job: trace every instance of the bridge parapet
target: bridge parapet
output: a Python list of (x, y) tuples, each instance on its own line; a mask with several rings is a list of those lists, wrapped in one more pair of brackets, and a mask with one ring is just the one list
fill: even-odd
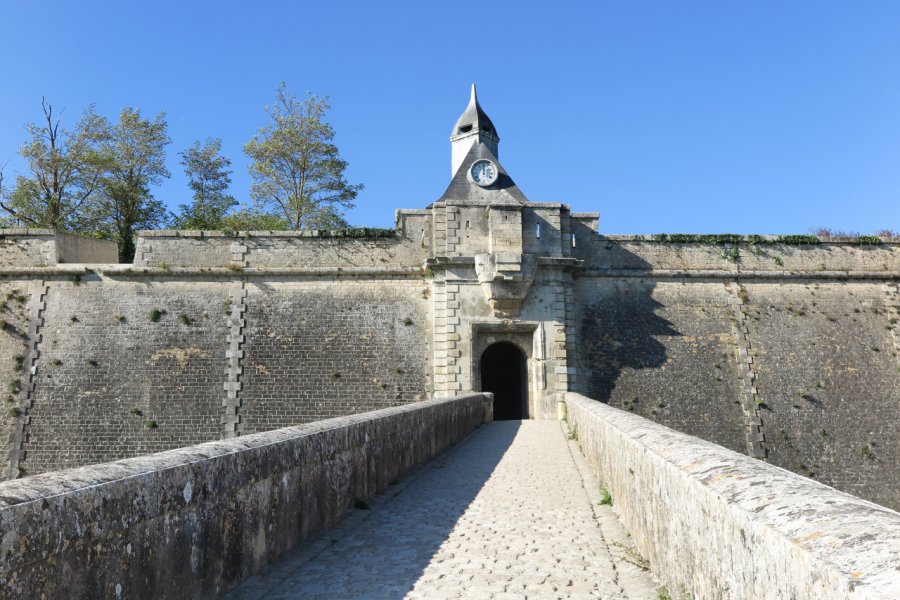
[(565, 399), (569, 426), (575, 430), (582, 450), (608, 491), (636, 546), (651, 563), (654, 574), (666, 584), (673, 596), (703, 599), (774, 598), (858, 599), (900, 599), (900, 513), (839, 491), (802, 476), (665, 427), (574, 393), (559, 394), (557, 398)]
[(472, 394), (348, 416), (114, 462), (43, 474), (0, 484), (0, 598), (209, 598), (251, 575), (313, 533), (328, 526), (353, 505), (381, 490), (491, 418), (490, 395)]

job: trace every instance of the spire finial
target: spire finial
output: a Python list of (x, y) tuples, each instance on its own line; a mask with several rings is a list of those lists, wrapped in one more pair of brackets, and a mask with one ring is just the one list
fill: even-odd
[(471, 83), (471, 91), (470, 104), (477, 104), (477, 100), (476, 89), (475, 83)]

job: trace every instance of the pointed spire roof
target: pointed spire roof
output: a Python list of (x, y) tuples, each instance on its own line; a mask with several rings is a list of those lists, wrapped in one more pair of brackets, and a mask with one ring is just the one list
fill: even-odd
[(471, 87), (471, 92), (470, 101), (466, 109), (457, 121), (451, 133), (451, 139), (457, 137), (471, 133), (481, 132), (491, 135), (499, 142), (499, 136), (492, 122), (483, 110), (478, 102), (475, 83)]

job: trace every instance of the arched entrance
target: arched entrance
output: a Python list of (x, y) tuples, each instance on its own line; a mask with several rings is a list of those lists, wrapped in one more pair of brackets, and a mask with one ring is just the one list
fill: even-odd
[(506, 420), (527, 418), (527, 406), (528, 396), (526, 355), (515, 345), (508, 342), (497, 342), (487, 347), (480, 358), (481, 390), (494, 393), (494, 420)]

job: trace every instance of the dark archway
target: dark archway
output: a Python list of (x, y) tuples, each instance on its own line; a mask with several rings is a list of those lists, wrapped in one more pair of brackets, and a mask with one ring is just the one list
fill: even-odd
[(506, 420), (527, 418), (527, 403), (528, 399), (527, 386), (527, 367), (525, 354), (514, 344), (507, 342), (499, 342), (491, 345), (483, 352), (480, 362), (481, 390), (494, 393), (494, 420)]

